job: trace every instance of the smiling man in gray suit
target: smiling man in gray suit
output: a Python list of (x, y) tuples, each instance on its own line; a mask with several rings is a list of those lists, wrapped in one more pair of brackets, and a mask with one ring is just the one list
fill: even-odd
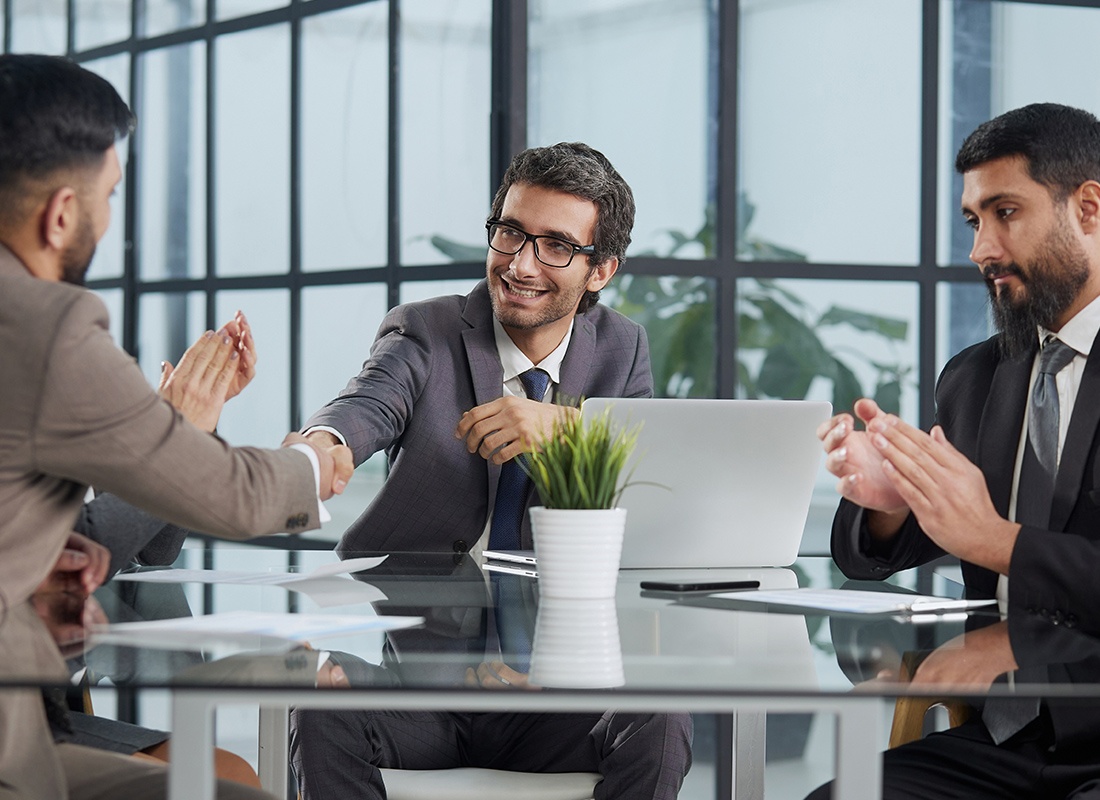
[[(648, 397), (654, 392), (645, 329), (597, 302), (600, 294), (625, 259), (636, 208), (630, 188), (602, 154), (583, 143), (566, 143), (523, 151), (514, 158), (495, 197), (487, 224), (487, 276), (467, 296), (448, 296), (397, 307), (384, 319), (363, 369), (339, 396), (308, 420), (306, 435), (324, 446), (346, 441), (358, 463), (385, 448), (391, 472), (377, 497), (340, 540), (340, 552), (372, 550), (474, 553), (485, 547), (533, 547), (526, 511), (535, 493), (506, 509), (498, 500), (503, 466), (545, 435), (559, 415), (578, 413), (570, 404), (585, 396)], [(475, 766), (538, 772), (594, 771), (604, 775), (595, 797), (675, 798), (690, 763), (691, 721), (689, 715), (601, 714), (484, 714), (297, 711), (293, 716), (292, 755), (303, 800), (386, 797), (378, 767), (397, 766), (414, 769)], [(524, 678), (500, 663), (482, 679), (520, 683)]]
[[(31, 597), (55, 569), (64, 548), (81, 544), (69, 535), (89, 483), (175, 523), (234, 539), (274, 532), (308, 530), (319, 526), (319, 495), (326, 499), (350, 477), (350, 455), (340, 449), (319, 448), (292, 434), (281, 451), (235, 448), (190, 424), (152, 391), (135, 363), (111, 341), (106, 310), (99, 298), (79, 287), (110, 218), (109, 198), (122, 176), (114, 143), (132, 126), (129, 110), (108, 82), (68, 61), (46, 56), (0, 55), (0, 326), (0, 584), (0, 634), (18, 645), (18, 663), (0, 659), (0, 676), (27, 673), (64, 682), (68, 676), (56, 645), (32, 606)], [(42, 703), (27, 703), (27, 693), (0, 693), (0, 796), (26, 798), (164, 797), (164, 769), (139, 766), (134, 760), (67, 744), (50, 745)], [(35, 742), (31, 761), (17, 747), (23, 740)], [(232, 347), (230, 337), (222, 335), (217, 347)], [(242, 787), (235, 797), (260, 796)], [(87, 593), (103, 573), (83, 583)], [(221, 797), (237, 789), (223, 784)]]

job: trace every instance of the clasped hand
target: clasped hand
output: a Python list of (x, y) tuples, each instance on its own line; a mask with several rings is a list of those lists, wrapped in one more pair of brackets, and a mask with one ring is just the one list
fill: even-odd
[(85, 639), (85, 629), (91, 625), (107, 621), (101, 608), (91, 594), (106, 578), (110, 562), (110, 553), (106, 548), (83, 536), (73, 532), (51, 571), (30, 596), (31, 604), (66, 657), (79, 651)]
[(580, 413), (576, 408), (511, 396), (506, 396), (475, 407), (464, 413), (457, 426), (454, 434), (456, 439), (465, 440), (467, 451), (472, 454), (476, 452), (483, 458), (497, 465), (507, 462), (524, 452), (528, 452), (551, 435), (555, 422), (566, 415)]

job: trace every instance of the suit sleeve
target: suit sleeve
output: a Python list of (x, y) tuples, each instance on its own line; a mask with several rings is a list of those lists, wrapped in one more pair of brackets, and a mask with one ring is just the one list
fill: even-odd
[(111, 552), (110, 577), (133, 562), (147, 565), (170, 565), (175, 561), (190, 531), (164, 521), (107, 493), (103, 493), (83, 505), (74, 529), (106, 547)]
[(1083, 630), (1094, 635), (1100, 634), (1100, 605), (1096, 581), (1096, 567), (1100, 562), (1100, 542), (1072, 533), (1048, 531), (1029, 526), (1022, 526), (1010, 560), (1008, 589), (1010, 611), (1024, 617), (1038, 617), (1055, 624)]
[(353, 453), (356, 467), (377, 451), (385, 448), (402, 435), (432, 371), (432, 351), (429, 328), (419, 309), (410, 304), (393, 308), (383, 320), (368, 358), (359, 374), (351, 379), (343, 391), (309, 419), (303, 429), (323, 425), (339, 430)]
[(96, 487), (176, 524), (227, 538), (241, 538), (289, 530), (295, 532), (319, 527), (315, 479), (308, 457), (291, 449), (234, 448), (221, 440), (194, 427), (152, 391), (132, 359), (116, 347), (107, 330), (107, 314), (102, 302), (89, 292), (75, 298), (56, 329), (39, 391), (38, 415), (32, 438), (34, 468), (42, 473)]

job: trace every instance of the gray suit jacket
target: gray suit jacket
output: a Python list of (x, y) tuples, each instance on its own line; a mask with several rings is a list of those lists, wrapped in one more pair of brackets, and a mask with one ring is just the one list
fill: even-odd
[[(503, 371), (496, 348), (488, 290), (483, 280), (466, 296), (447, 296), (396, 307), (385, 317), (361, 373), (352, 379), (342, 393), (313, 416), (305, 426), (327, 425), (341, 432), (354, 453), (357, 465), (379, 450), (387, 449), (390, 472), (381, 492), (345, 534), (337, 550), (342, 553), (365, 550), (466, 552), (480, 537), (493, 504), (501, 468), (466, 450), (465, 443), (454, 438), (454, 429), (464, 411), (502, 396)], [(646, 335), (643, 327), (599, 304), (575, 319), (570, 345), (562, 365), (556, 402), (574, 402), (583, 397), (652, 397), (653, 386)], [(529, 525), (524, 514), (523, 545), (532, 547)]]

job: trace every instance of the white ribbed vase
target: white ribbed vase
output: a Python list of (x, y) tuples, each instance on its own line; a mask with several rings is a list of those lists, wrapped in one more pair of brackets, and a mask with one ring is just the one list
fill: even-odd
[(540, 596), (567, 599), (597, 599), (614, 598), (626, 520), (626, 509), (550, 509), (539, 506), (530, 508), (533, 538), (536, 553)]

